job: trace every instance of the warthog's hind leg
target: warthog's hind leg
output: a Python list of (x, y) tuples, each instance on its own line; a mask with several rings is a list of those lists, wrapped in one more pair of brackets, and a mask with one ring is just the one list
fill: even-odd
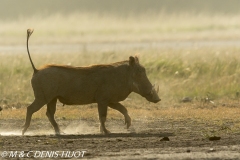
[(108, 134), (111, 132), (107, 130), (105, 126), (106, 119), (107, 115), (107, 107), (109, 107), (105, 104), (102, 104), (98, 103), (99, 121), (100, 119), (100, 132), (104, 134)]
[(42, 108), (45, 103), (42, 101), (37, 100), (35, 99), (33, 103), (29, 106), (27, 107), (26, 120), (24, 125), (23, 126), (22, 134), (23, 136), (29, 126), (31, 121), (32, 115), (33, 113), (37, 111), (41, 108)]
[(128, 116), (128, 112), (126, 108), (120, 103), (110, 103), (109, 106), (110, 107), (118, 111), (124, 115), (125, 119), (125, 124), (127, 124), (127, 128), (129, 128), (131, 125), (131, 119), (129, 115)]
[(58, 135), (60, 134), (60, 131), (58, 125), (55, 120), (54, 117), (54, 115), (56, 111), (56, 106), (57, 98), (54, 99), (47, 104), (47, 110), (46, 114), (55, 131), (55, 134)]

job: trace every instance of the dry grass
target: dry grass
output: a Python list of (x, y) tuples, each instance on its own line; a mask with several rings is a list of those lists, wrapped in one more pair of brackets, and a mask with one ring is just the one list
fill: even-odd
[[(164, 103), (171, 101), (175, 102), (184, 97), (188, 97), (201, 99), (205, 97), (210, 93), (213, 98), (224, 98), (222, 97), (234, 98), (240, 87), (239, 83), (240, 63), (239, 53), (240, 47), (224, 46), (221, 45), (212, 47), (211, 44), (214, 39), (222, 39), (226, 41), (230, 39), (237, 39), (240, 34), (239, 30), (240, 22), (237, 15), (209, 15), (204, 13), (194, 14), (187, 13), (171, 14), (163, 12), (154, 15), (150, 14), (138, 16), (134, 16), (120, 17), (116, 16), (95, 14), (94, 13), (72, 13), (67, 15), (55, 14), (44, 17), (40, 15), (33, 15), (33, 17), (25, 19), (21, 18), (15, 21), (5, 20), (0, 27), (0, 43), (5, 44), (13, 48), (15, 47), (20, 49), (25, 48), (26, 34), (26, 29), (30, 27), (36, 28), (30, 42), (30, 48), (35, 65), (39, 67), (47, 63), (68, 64), (79, 66), (101, 63), (109, 63), (128, 59), (129, 56), (138, 53), (141, 59), (141, 63), (147, 68), (148, 75), (152, 83), (156, 83), (160, 85), (160, 95)], [(32, 71), (25, 49), (22, 52), (10, 53), (0, 50), (0, 104), (27, 103), (31, 103), (33, 99), (33, 95), (30, 83)], [(99, 42), (101, 43), (112, 42), (117, 45), (120, 42), (127, 42), (131, 41), (136, 42), (146, 41), (155, 42), (165, 40), (170, 43), (174, 40), (184, 41), (185, 40), (199, 40), (199, 38), (209, 43), (208, 47), (194, 46), (192, 47), (176, 46), (151, 47), (151, 45), (143, 50), (140, 46), (136, 48), (125, 48), (120, 51), (114, 49), (106, 51), (98, 50), (94, 52), (88, 49), (88, 44)], [(63, 51), (64, 46), (75, 43), (80, 49)], [(52, 50), (44, 45), (55, 44), (58, 50)], [(46, 47), (45, 50), (38, 50), (35, 45)], [(21, 46), (14, 46), (19, 43)], [(134, 98), (138, 96), (132, 95)]]
[[(240, 117), (239, 119), (240, 112), (240, 108), (238, 107), (221, 106), (221, 103), (217, 106), (213, 106), (210, 104), (208, 104), (203, 107), (199, 106), (198, 102), (187, 104), (181, 103), (174, 107), (165, 107), (163, 108), (158, 105), (152, 104), (142, 106), (133, 102), (129, 103), (125, 103), (128, 109), (129, 113), (133, 120), (139, 119), (142, 120), (168, 120), (170, 124), (175, 121), (196, 121), (201, 123), (210, 124), (234, 123), (238, 127), (240, 124)], [(56, 119), (65, 119), (70, 120), (79, 119), (83, 119), (98, 121), (97, 105), (87, 105), (83, 106), (57, 106)], [(21, 108), (15, 108), (3, 109), (0, 119), (25, 119), (26, 108), (22, 106)], [(108, 113), (108, 119), (113, 119), (117, 120), (121, 119), (124, 120), (124, 117), (118, 112), (114, 110), (109, 108)], [(46, 107), (43, 107), (42, 109), (34, 114), (33, 118), (38, 119), (47, 119), (45, 114), (46, 110)], [(136, 105), (135, 107), (131, 104), (133, 103)]]
[[(189, 97), (200, 100), (205, 98), (218, 99), (226, 98), (234, 100), (240, 98), (236, 96), (240, 89), (239, 79), (240, 67), (239, 48), (233, 48), (228, 47), (224, 48), (217, 48), (217, 50), (211, 48), (191, 49), (172, 49), (166, 48), (159, 50), (146, 50), (139, 53), (141, 63), (146, 67), (148, 76), (151, 82), (160, 85), (160, 90), (159, 94), (163, 101), (160, 103), (163, 105), (168, 105), (173, 102), (179, 102), (184, 97)], [(33, 94), (30, 82), (32, 73), (32, 69), (26, 53), (22, 54), (0, 54), (0, 58), (5, 60), (0, 63), (0, 91), (1, 95), (0, 100), (0, 104), (31, 103), (33, 100)], [(135, 51), (129, 50), (130, 51), (110, 52), (82, 52), (65, 54), (67, 53), (49, 53), (51, 54), (42, 53), (32, 54), (33, 61), (37, 67), (47, 63), (70, 64), (77, 66), (84, 66), (92, 64), (104, 63), (108, 63), (125, 60), (131, 55), (134, 55)], [(145, 100), (133, 93), (129, 98), (137, 100), (141, 103), (145, 102)]]
[[(160, 104), (154, 104), (146, 102), (142, 103), (139, 101), (129, 100), (121, 103), (128, 108), (129, 113), (133, 119), (144, 119), (148, 120), (155, 119), (168, 119), (173, 121), (178, 120), (191, 119), (207, 121), (225, 121), (229, 120), (237, 122), (240, 122), (240, 108), (236, 106), (238, 106), (240, 102), (234, 101), (228, 101), (228, 103), (224, 103), (223, 101), (218, 101), (214, 104), (209, 102), (203, 103), (195, 101), (191, 103), (174, 103), (170, 106), (163, 106)], [(59, 103), (57, 106), (56, 118), (75, 119), (87, 119), (98, 120), (97, 106), (96, 104), (77, 106), (76, 105), (70, 106), (63, 106)], [(26, 107), (29, 105), (16, 104), (18, 105), (10, 105), (2, 111), (1, 119), (25, 119)], [(110, 108), (108, 110), (108, 119), (121, 119), (124, 117), (117, 111)], [(46, 107), (43, 107), (42, 109), (34, 114), (34, 118), (47, 118), (45, 114), (46, 112)]]

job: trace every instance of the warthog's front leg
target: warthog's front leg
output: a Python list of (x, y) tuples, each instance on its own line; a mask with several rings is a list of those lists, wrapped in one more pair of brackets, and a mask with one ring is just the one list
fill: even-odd
[(126, 108), (120, 103), (110, 103), (109, 106), (110, 107), (116, 110), (117, 110), (124, 115), (125, 119), (125, 124), (127, 124), (127, 128), (129, 128), (131, 125), (131, 119), (129, 115), (128, 116), (128, 112)]
[(100, 119), (100, 132), (104, 134), (107, 134), (112, 133), (106, 129), (105, 125), (107, 114), (107, 106), (108, 108), (107, 104), (102, 103), (98, 103), (99, 121)]

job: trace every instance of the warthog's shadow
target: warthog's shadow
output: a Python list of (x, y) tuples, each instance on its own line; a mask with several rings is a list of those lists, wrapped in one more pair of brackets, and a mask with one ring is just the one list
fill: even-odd
[(55, 138), (68, 139), (72, 139), (89, 138), (113, 138), (130, 137), (138, 137), (142, 138), (151, 137), (165, 137), (174, 136), (174, 133), (161, 133), (157, 134), (141, 133), (112, 133), (107, 135), (99, 134), (86, 134), (80, 135), (82, 134), (78, 135), (69, 134), (63, 135), (51, 135), (51, 138)]

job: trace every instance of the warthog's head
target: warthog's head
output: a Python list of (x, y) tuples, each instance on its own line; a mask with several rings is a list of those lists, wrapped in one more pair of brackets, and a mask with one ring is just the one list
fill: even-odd
[(157, 90), (155, 88), (150, 82), (146, 74), (146, 70), (145, 69), (139, 62), (138, 57), (135, 56), (135, 57), (130, 56), (129, 59), (129, 64), (131, 68), (132, 78), (132, 88), (133, 92), (137, 93), (146, 98), (148, 101), (156, 103), (160, 101), (161, 100), (158, 95), (158, 87)]

